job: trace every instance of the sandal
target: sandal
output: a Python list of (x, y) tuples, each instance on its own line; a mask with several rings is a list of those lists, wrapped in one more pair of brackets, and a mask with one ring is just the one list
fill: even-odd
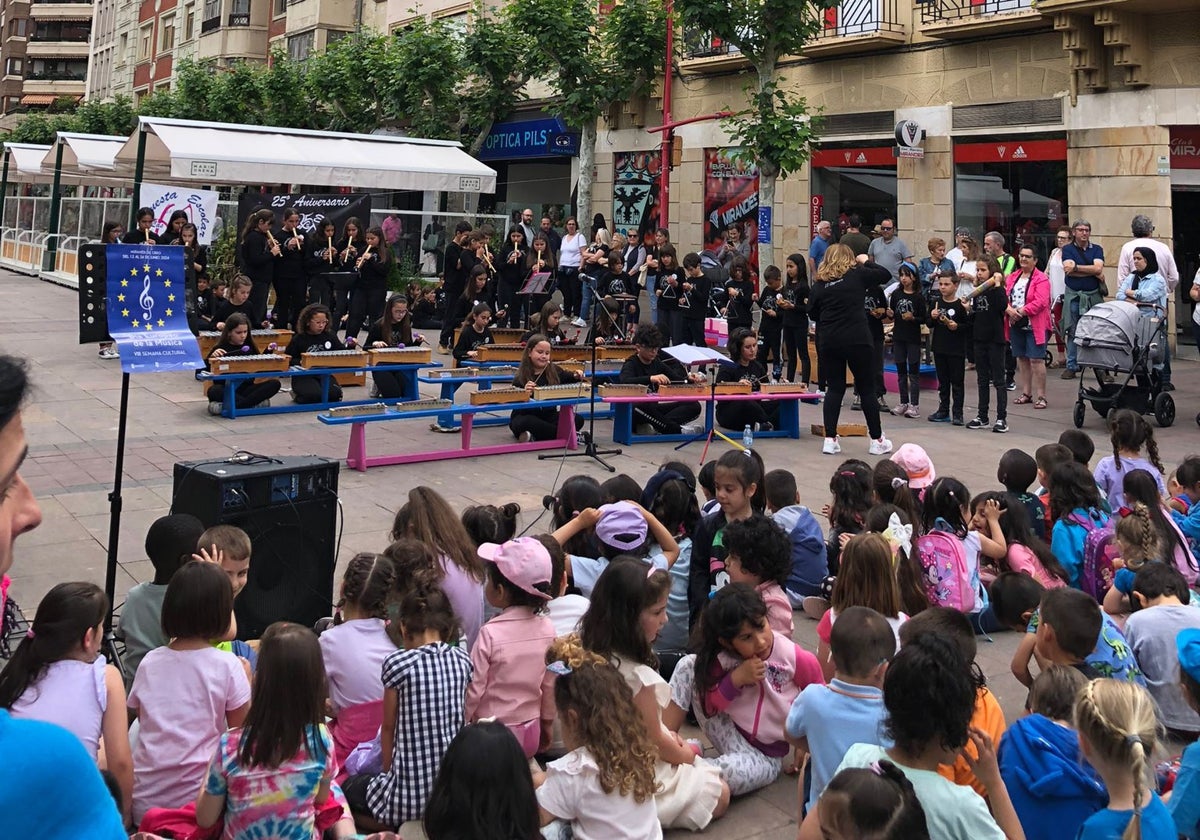
[(1034, 409), (1045, 409), (1049, 406), (1046, 399), (1044, 396), (1040, 396), (1035, 400), (1033, 405)]
[(1031, 395), (1027, 393), (1023, 393), (1012, 402), (1016, 405), (1022, 405), (1031, 403), (1033, 401)]

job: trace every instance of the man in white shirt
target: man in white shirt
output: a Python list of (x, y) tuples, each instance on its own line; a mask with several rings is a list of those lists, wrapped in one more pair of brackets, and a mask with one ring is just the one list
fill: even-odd
[(964, 258), (964, 254), (961, 247), (964, 240), (970, 237), (970, 230), (966, 227), (960, 226), (955, 228), (954, 237), (955, 247), (946, 253), (945, 258), (951, 261), (956, 269), (961, 265)]
[[(1118, 287), (1133, 269), (1132, 257), (1134, 249), (1138, 247), (1149, 247), (1155, 252), (1159, 268), (1159, 273), (1165, 281), (1168, 291), (1168, 302), (1172, 299), (1180, 279), (1177, 266), (1171, 249), (1163, 242), (1153, 238), (1154, 226), (1151, 219), (1142, 213), (1134, 216), (1131, 222), (1131, 231), (1134, 238), (1124, 244), (1121, 250), (1117, 267)], [(1167, 352), (1161, 374), (1162, 386), (1164, 390), (1174, 390), (1171, 380), (1170, 352)]]

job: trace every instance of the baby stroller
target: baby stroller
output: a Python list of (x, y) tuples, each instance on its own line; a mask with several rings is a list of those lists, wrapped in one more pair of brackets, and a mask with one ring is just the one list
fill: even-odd
[[(1152, 413), (1160, 427), (1169, 427), (1175, 419), (1175, 406), (1172, 396), (1162, 389), (1160, 368), (1167, 351), (1166, 312), (1155, 304), (1136, 304), (1120, 301), (1106, 301), (1091, 308), (1078, 319), (1075, 332), (1079, 366), (1082, 370), (1092, 369), (1096, 382), (1095, 388), (1086, 385), (1086, 373), (1080, 378), (1078, 396), (1073, 415), (1074, 427), (1082, 428), (1085, 417), (1085, 403), (1090, 403), (1099, 415), (1106, 418), (1114, 409), (1127, 408), (1144, 415)], [(1122, 382), (1118, 376), (1111, 382), (1104, 379), (1105, 374), (1126, 374)]]

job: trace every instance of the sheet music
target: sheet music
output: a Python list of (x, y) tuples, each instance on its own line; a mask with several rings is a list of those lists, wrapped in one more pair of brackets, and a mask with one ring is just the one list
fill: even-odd
[(701, 365), (714, 363), (732, 366), (737, 365), (723, 353), (708, 347), (703, 348), (690, 345), (674, 345), (661, 350), (685, 366)]

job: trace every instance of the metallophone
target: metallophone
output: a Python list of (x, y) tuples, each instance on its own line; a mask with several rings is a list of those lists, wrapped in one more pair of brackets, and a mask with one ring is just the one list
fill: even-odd
[[(523, 356), (525, 348), (524, 344), (514, 343), (512, 344), (496, 344), (482, 345), (476, 349), (476, 360), (480, 362), (503, 361), (520, 361)], [(552, 345), (551, 360), (557, 363), (568, 361), (580, 361), (590, 358), (592, 351), (591, 345), (578, 345), (556, 344)], [(628, 358), (634, 350), (628, 345), (600, 345), (595, 348), (597, 359), (611, 360)]]
[[(307, 369), (332, 368), (346, 368), (365, 367), (369, 362), (369, 355), (364, 351), (357, 349), (315, 351), (303, 353), (301, 357), (301, 367)], [(343, 387), (365, 385), (366, 376), (364, 372), (335, 373), (333, 377), (335, 382)]]
[[(465, 384), (474, 384), (478, 389), (476, 393), (487, 393), (497, 387), (501, 389), (508, 387), (520, 368), (516, 366), (488, 366), (425, 371), (418, 377), (418, 381), (440, 385), (440, 397), (453, 402), (458, 389)], [(435, 430), (444, 432), (457, 430), (457, 424), (453, 412), (445, 412), (435, 425)], [(486, 416), (476, 418), (475, 426), (507, 425), (507, 417), (493, 417)], [(507, 401), (500, 397), (491, 398), (490, 403), (488, 397), (468, 397), (469, 404), (484, 405), (496, 405)], [(557, 365), (566, 371), (583, 373), (583, 363), (565, 362)]]
[[(259, 353), (271, 353), (270, 345), (275, 343), (277, 351), (282, 352), (294, 336), (294, 331), (286, 329), (260, 329), (250, 331), (250, 341)], [(221, 333), (217, 331), (200, 331), (197, 338), (202, 359), (207, 359), (219, 343)]]
[[(213, 374), (270, 372), (287, 371), (290, 365), (290, 357), (284, 354), (267, 354), (228, 355), (211, 359), (209, 367)], [(202, 385), (203, 392), (207, 394), (213, 383), (212, 381), (205, 381)], [(261, 377), (254, 380), (256, 382), (266, 381), (269, 377)]]

